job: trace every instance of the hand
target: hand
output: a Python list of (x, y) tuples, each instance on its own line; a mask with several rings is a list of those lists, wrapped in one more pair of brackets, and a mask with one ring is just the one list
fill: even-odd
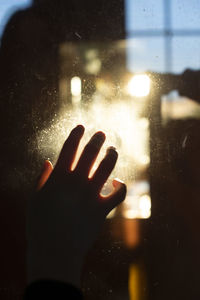
[(50, 279), (68, 282), (78, 286), (81, 269), (84, 259), (84, 257), (94, 241), (108, 213), (117, 205), (124, 200), (126, 193), (126, 185), (117, 180), (113, 181), (114, 190), (113, 193), (105, 197), (100, 194), (102, 188), (107, 180), (115, 165), (117, 160), (117, 153), (113, 147), (108, 148), (107, 153), (92, 177), (88, 178), (89, 173), (105, 140), (105, 135), (101, 132), (97, 132), (91, 139), (84, 149), (78, 162), (74, 170), (72, 170), (72, 165), (75, 158), (78, 146), (84, 132), (84, 127), (80, 125), (72, 130), (62, 149), (54, 169), (49, 161), (45, 162), (44, 170), (38, 184), (38, 190), (30, 201), (28, 209), (27, 229), (28, 249), (28, 281), (30, 282), (41, 279)]

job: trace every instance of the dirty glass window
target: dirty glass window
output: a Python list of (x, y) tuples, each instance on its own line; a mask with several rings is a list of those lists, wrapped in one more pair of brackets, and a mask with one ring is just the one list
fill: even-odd
[[(198, 239), (200, 214), (199, 195), (200, 100), (199, 84), (200, 80), (200, 0), (194, 0), (106, 0), (97, 1), (85, 0), (32, 0), (0, 0), (0, 36), (2, 43), (0, 50), (0, 99), (2, 114), (0, 129), (2, 133), (1, 157), (6, 157), (5, 162), (0, 162), (6, 178), (2, 189), (4, 194), (5, 187), (15, 195), (17, 190), (31, 191), (39, 174), (43, 161), (49, 159), (55, 163), (64, 141), (72, 128), (78, 124), (83, 124), (87, 130), (81, 142), (77, 158), (90, 137), (95, 131), (102, 130), (106, 135), (106, 141), (90, 175), (94, 172), (104, 155), (108, 146), (112, 145), (117, 148), (119, 155), (118, 163), (102, 192), (107, 195), (112, 189), (112, 178), (118, 177), (126, 182), (128, 189), (125, 201), (108, 215), (102, 233), (88, 256), (82, 282), (85, 299), (108, 300), (194, 299), (199, 298), (200, 243)], [(8, 272), (4, 264), (8, 277), (9, 286), (16, 282), (18, 272), (12, 274), (12, 263)], [(11, 237), (17, 242), (21, 232), (11, 231)], [(22, 253), (20, 243), (17, 253)], [(8, 31), (3, 35), (5, 27)], [(14, 211), (18, 212), (16, 204)]]

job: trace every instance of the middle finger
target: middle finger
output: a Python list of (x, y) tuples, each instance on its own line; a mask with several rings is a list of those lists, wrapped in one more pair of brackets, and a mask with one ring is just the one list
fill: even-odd
[(88, 143), (85, 147), (83, 151), (75, 169), (75, 172), (83, 176), (87, 176), (88, 178), (91, 169), (103, 144), (105, 140), (105, 135), (104, 133), (99, 131), (100, 132), (95, 133)]

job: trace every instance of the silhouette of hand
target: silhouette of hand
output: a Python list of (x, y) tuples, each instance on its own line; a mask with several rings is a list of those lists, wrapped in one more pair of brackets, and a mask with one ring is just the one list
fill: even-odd
[(27, 228), (28, 250), (28, 281), (30, 282), (41, 279), (53, 279), (68, 282), (78, 286), (81, 269), (85, 255), (95, 239), (105, 219), (107, 214), (125, 198), (126, 190), (126, 185), (117, 180), (113, 181), (114, 190), (113, 193), (105, 197), (100, 194), (102, 188), (116, 164), (117, 158), (117, 153), (113, 147), (108, 148), (107, 153), (92, 177), (88, 178), (89, 173), (95, 161), (105, 139), (105, 135), (101, 132), (97, 132), (90, 140), (84, 149), (74, 171), (72, 167), (79, 143), (84, 132), (84, 127), (80, 125), (73, 129), (68, 138), (65, 142), (54, 169), (49, 161), (45, 162), (44, 170), (40, 178), (38, 185), (38, 190), (30, 200), (28, 208)]

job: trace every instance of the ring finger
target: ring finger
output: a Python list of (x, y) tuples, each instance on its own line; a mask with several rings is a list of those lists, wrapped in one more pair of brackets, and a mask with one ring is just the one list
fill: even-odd
[(101, 162), (99, 166), (91, 179), (94, 186), (97, 191), (100, 192), (103, 186), (107, 180), (115, 166), (118, 156), (118, 154), (115, 149), (114, 147), (109, 147), (107, 150), (107, 152), (104, 158)]
[(83, 176), (88, 177), (90, 171), (93, 165), (102, 146), (105, 140), (105, 134), (102, 132), (96, 132), (85, 147), (83, 151), (75, 169), (75, 172)]

